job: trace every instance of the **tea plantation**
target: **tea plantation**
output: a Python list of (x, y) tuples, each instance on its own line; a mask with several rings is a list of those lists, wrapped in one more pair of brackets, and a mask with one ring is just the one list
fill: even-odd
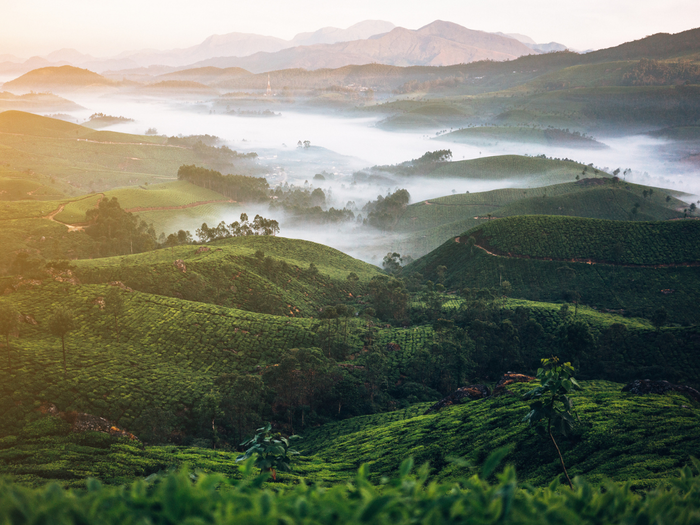
[[(358, 293), (362, 294), (367, 281), (380, 273), (376, 267), (352, 258), (334, 249), (311, 242), (274, 237), (251, 236), (224, 240), (202, 247), (189, 245), (124, 257), (76, 261), (77, 275), (85, 283), (103, 283), (121, 281), (131, 288), (144, 292), (224, 305), (237, 308), (289, 316), (317, 316), (320, 308), (353, 299)], [(360, 277), (356, 284), (346, 280), (351, 271)], [(309, 271), (308, 261), (317, 261), (317, 272)], [(182, 261), (180, 268), (174, 264), (176, 260)]]
[(682, 211), (688, 205), (677, 198), (677, 193), (667, 190), (622, 182), (615, 182), (609, 178), (584, 178), (578, 181), (533, 188), (507, 188), (485, 192), (457, 194), (412, 204), (408, 206), (394, 228), (398, 234), (395, 240), (395, 250), (405, 254), (425, 254), (437, 248), (443, 240), (485, 223), (493, 218), (500, 218), (521, 215), (558, 215), (629, 221), (658, 221), (685, 217)]
[(417, 271), (426, 278), (438, 280), (436, 271), (439, 266), (446, 266), (444, 281), (446, 286), (455, 289), (493, 287), (505, 280), (512, 285), (511, 296), (546, 302), (569, 300), (577, 293), (581, 303), (601, 309), (624, 310), (627, 314), (649, 318), (657, 308), (665, 307), (672, 322), (691, 324), (697, 321), (694, 306), (700, 298), (700, 285), (697, 264), (700, 260), (697, 240), (700, 235), (700, 224), (696, 221), (630, 222), (547, 216), (526, 216), (488, 221), (459, 236), (459, 243), (452, 239), (406, 268), (409, 275)]

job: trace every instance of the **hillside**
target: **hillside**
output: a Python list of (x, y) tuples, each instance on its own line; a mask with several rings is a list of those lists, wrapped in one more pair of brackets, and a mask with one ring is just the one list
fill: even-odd
[(504, 279), (511, 283), (511, 296), (544, 301), (571, 301), (578, 293), (581, 303), (601, 309), (610, 309), (648, 318), (661, 306), (667, 310), (670, 321), (680, 323), (696, 323), (691, 305), (697, 300), (700, 287), (696, 267), (700, 260), (694, 239), (700, 235), (700, 223), (692, 221), (641, 222), (608, 221), (580, 218), (544, 216), (520, 216), (486, 222), (449, 241), (407, 267), (408, 275), (419, 271), (425, 278), (437, 280), (436, 268), (441, 265), (447, 266), (444, 280), (447, 287), (470, 288), (497, 287)]
[(15, 92), (42, 91), (52, 91), (57, 92), (74, 91), (80, 89), (102, 89), (116, 87), (117, 83), (89, 70), (66, 65), (57, 67), (46, 67), (33, 70), (3, 85), (3, 89)]
[(247, 173), (255, 171), (255, 162), (240, 157), (230, 150), (212, 147), (197, 148), (193, 145), (168, 145), (166, 137), (133, 135), (108, 131), (96, 131), (90, 128), (60, 120), (17, 111), (0, 112), (0, 145), (3, 149), (3, 162), (16, 171), (44, 177), (65, 194), (83, 194), (90, 190), (102, 191), (116, 187), (147, 183), (155, 183), (176, 179), (178, 168), (184, 164), (193, 164), (228, 171), (236, 164), (238, 172)]
[(457, 236), (465, 231), (494, 219), (522, 215), (555, 215), (629, 221), (657, 221), (681, 218), (685, 215), (681, 211), (687, 204), (675, 197), (675, 192), (622, 182), (615, 182), (609, 178), (584, 178), (579, 181), (534, 188), (507, 188), (486, 192), (457, 194), (415, 203), (408, 206), (395, 225), (391, 248), (400, 253), (421, 256), (437, 248), (443, 243), (443, 239)]
[(542, 129), (522, 127), (489, 127), (466, 128), (441, 135), (434, 140), (456, 143), (464, 143), (478, 145), (493, 145), (502, 142), (508, 142), (529, 143), (564, 147), (588, 149), (601, 149), (608, 146), (589, 137), (585, 137), (578, 133), (573, 133), (558, 129)]
[[(464, 474), (463, 467), (448, 460), (452, 457), (465, 458), (472, 466), (469, 472), (476, 472), (490, 452), (500, 446), (513, 446), (505, 461), (515, 466), (521, 479), (539, 486), (546, 485), (559, 474), (561, 467), (553, 449), (542, 445), (542, 440), (521, 421), (529, 406), (518, 397), (533, 387), (521, 384), (507, 387), (516, 394), (451, 406), (433, 414), (420, 415), (430, 404), (416, 405), (405, 411), (361, 417), (329, 424), (305, 434), (301, 447), (306, 454), (313, 455), (328, 463), (327, 481), (337, 482), (350, 477), (358, 464), (369, 463), (372, 480), (396, 474), (398, 464), (411, 455), (417, 464), (429, 462), (434, 479), (448, 481)], [(621, 392), (622, 384), (602, 382), (584, 382), (582, 391), (573, 396), (580, 421), (575, 435), (561, 446), (571, 476), (579, 475), (596, 484), (604, 476), (621, 481), (629, 481), (638, 489), (655, 485), (657, 480), (685, 463), (688, 456), (697, 454), (699, 449), (692, 432), (698, 423), (697, 408), (684, 408), (690, 401), (682, 395), (637, 397)], [(676, 421), (673, 425), (658, 426), (659, 419)], [(649, 434), (656, 436), (649, 442), (642, 437)], [(667, 442), (663, 454), (657, 446)], [(649, 443), (648, 447), (639, 447), (640, 443)]]
[(498, 221), (489, 221), (474, 231), (468, 232), (465, 237), (473, 236), (478, 245), (494, 253), (533, 258), (550, 258), (560, 260), (590, 260), (594, 262), (622, 265), (634, 265), (687, 264), (700, 262), (700, 223), (696, 221), (662, 222), (631, 222), (544, 216), (538, 217), (520, 216)]
[[(187, 246), (136, 255), (119, 264), (117, 258), (108, 258), (89, 261), (77, 261), (75, 272), (82, 282), (95, 284), (119, 281), (138, 291), (241, 309), (292, 317), (317, 317), (324, 306), (346, 302), (363, 289), (367, 281), (380, 273), (376, 267), (356, 260), (336, 250), (311, 242), (274, 237), (261, 237), (254, 236), (224, 240), (207, 247)], [(357, 284), (348, 282), (346, 278), (351, 271), (361, 278)], [(308, 261), (315, 261), (319, 274), (308, 272)]]

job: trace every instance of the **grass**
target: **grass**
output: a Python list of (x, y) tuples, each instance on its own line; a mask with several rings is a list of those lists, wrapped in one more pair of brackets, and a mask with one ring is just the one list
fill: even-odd
[(95, 195), (89, 195), (83, 198), (74, 200), (65, 205), (64, 209), (54, 217), (57, 221), (69, 224), (82, 223), (86, 221), (86, 212), (97, 207), (104, 196), (100, 193)]
[(175, 181), (167, 183), (156, 184), (134, 188), (126, 188), (109, 191), (105, 193), (105, 197), (110, 198), (116, 197), (123, 209), (166, 207), (176, 207), (204, 201), (220, 201), (229, 200), (219, 193), (184, 181)]

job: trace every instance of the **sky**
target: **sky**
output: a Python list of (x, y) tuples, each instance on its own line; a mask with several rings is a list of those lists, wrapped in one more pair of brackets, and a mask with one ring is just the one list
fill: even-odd
[(63, 48), (71, 48), (98, 57), (112, 56), (124, 51), (149, 48), (163, 50), (193, 46), (211, 35), (235, 32), (255, 33), (289, 39), (299, 32), (313, 31), (326, 26), (345, 28), (364, 19), (385, 20), (410, 29), (416, 29), (437, 19), (451, 21), (472, 29), (497, 32), (526, 34), (539, 43), (558, 42), (577, 50), (600, 49), (661, 32), (675, 33), (700, 26), (700, 0), (499, 0), (356, 0), (341, 2), (337, 0), (262, 0), (241, 2), (237, 0), (62, 0), (0, 0), (0, 55), (10, 54), (23, 58), (45, 54)]

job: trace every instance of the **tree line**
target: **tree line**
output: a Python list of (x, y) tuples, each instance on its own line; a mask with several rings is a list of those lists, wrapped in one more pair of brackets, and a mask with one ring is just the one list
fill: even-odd
[(200, 167), (193, 165), (182, 165), (178, 171), (178, 179), (218, 192), (227, 197), (237, 201), (252, 202), (264, 202), (268, 200), (269, 188), (269, 184), (265, 178), (255, 177), (240, 175), (223, 175), (217, 171)]

